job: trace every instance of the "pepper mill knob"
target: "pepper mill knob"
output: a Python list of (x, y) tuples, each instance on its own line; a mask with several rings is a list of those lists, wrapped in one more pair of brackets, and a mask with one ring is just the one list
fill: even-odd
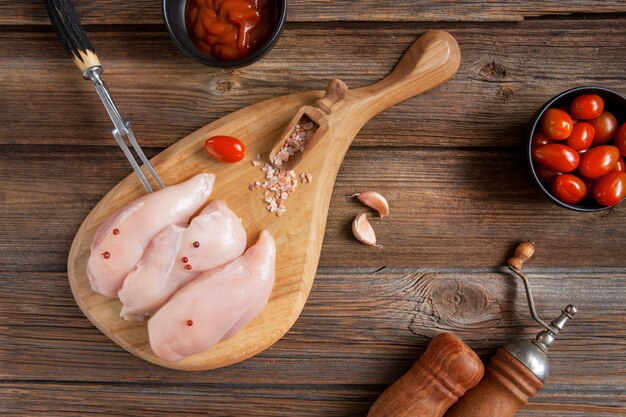
[(531, 258), (535, 251), (535, 246), (534, 242), (530, 241), (526, 241), (519, 244), (516, 249), (513, 257), (508, 260), (507, 263), (509, 267), (518, 271), (521, 271), (524, 262)]
[(551, 345), (552, 345), (557, 335), (563, 330), (565, 326), (574, 316), (577, 312), (577, 308), (570, 304), (564, 309), (559, 317), (551, 322), (550, 329), (541, 332), (531, 341), (546, 353)]

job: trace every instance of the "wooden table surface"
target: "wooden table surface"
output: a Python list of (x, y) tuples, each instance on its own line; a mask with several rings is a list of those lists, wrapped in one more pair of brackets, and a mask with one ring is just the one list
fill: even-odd
[[(137, 137), (151, 156), (203, 125), (244, 106), (276, 96), (324, 87), (328, 79), (338, 77), (354, 88), (384, 76), (418, 35), (430, 29), (447, 29), (458, 39), (463, 55), (460, 72), (445, 85), (384, 112), (367, 124), (346, 156), (334, 190), (318, 274), (303, 313), (289, 333), (267, 351), (243, 363), (210, 372), (188, 373), (159, 368), (132, 356), (105, 337), (82, 315), (70, 292), (66, 272), (67, 252), (80, 223), (104, 194), (131, 171), (112, 138), (110, 123), (90, 84), (84, 82), (60, 46), (39, 0), (2, 0), (0, 10), (0, 414), (14, 416), (156, 415), (275, 416), (363, 416), (376, 397), (416, 360), (432, 337), (447, 330), (458, 334), (487, 361), (499, 345), (535, 334), (539, 329), (529, 316), (521, 284), (500, 268), (519, 240), (534, 239), (539, 249), (528, 266), (539, 314), (550, 321), (570, 302), (581, 310), (551, 351), (551, 373), (547, 385), (518, 416), (626, 416), (626, 208), (593, 214), (574, 213), (549, 204), (532, 185), (522, 157), (524, 129), (536, 108), (563, 89), (581, 85), (601, 85), (626, 93), (626, 1), (466, 1), (290, 0), (287, 26), (274, 50), (254, 66), (232, 71), (214, 70), (191, 61), (176, 49), (164, 29), (158, 0), (75, 0), (122, 113), (133, 119)], [(362, 190), (376, 190), (389, 197), (393, 214), (383, 221), (373, 220), (383, 251), (359, 245), (351, 237), (349, 222), (362, 208), (346, 196)]]

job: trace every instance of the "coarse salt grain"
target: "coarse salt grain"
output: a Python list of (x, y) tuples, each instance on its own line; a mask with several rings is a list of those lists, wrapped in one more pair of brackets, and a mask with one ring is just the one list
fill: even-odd
[(276, 167), (280, 166), (292, 156), (299, 152), (303, 152), (305, 148), (306, 142), (312, 138), (316, 128), (313, 122), (311, 121), (305, 116), (300, 123), (295, 125), (294, 130), (278, 153), (277, 153), (272, 162)]
[(309, 173), (301, 173), (300, 175), (300, 179), (302, 183), (310, 183), (312, 180), (312, 175)]
[(262, 169), (265, 174), (267, 181), (264, 182), (256, 181), (248, 187), (251, 191), (258, 188), (264, 189), (264, 197), (263, 201), (267, 203), (266, 208), (269, 212), (274, 213), (280, 217), (286, 212), (285, 202), (288, 198), (295, 190), (298, 184), (298, 177), (303, 183), (310, 182), (311, 175), (303, 173), (298, 176), (294, 170), (285, 171), (272, 167), (269, 163), (265, 163)]

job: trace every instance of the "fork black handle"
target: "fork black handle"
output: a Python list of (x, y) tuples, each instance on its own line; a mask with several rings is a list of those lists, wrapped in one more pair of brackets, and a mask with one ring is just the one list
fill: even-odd
[(66, 50), (73, 58), (74, 62), (81, 72), (90, 67), (96, 66), (100, 66), (99, 60), (82, 26), (73, 4), (71, 0), (43, 0), (45, 6), (53, 26)]

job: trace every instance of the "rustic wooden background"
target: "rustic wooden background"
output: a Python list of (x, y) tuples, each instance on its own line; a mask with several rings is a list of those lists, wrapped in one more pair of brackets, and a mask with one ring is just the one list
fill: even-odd
[[(434, 27), (449, 30), (458, 40), (464, 57), (459, 73), (447, 84), (380, 114), (365, 127), (346, 156), (334, 192), (318, 274), (305, 310), (290, 332), (270, 349), (243, 363), (211, 372), (187, 373), (162, 369), (139, 360), (112, 343), (85, 319), (72, 298), (66, 275), (66, 258), (75, 231), (96, 202), (131, 170), (109, 134), (111, 127), (95, 94), (66, 57), (38, 0), (1, 0), (0, 15), (0, 414), (14, 416), (156, 415), (275, 416), (362, 416), (385, 387), (407, 370), (433, 336), (444, 331), (456, 332), (486, 360), (505, 342), (531, 336), (538, 328), (529, 316), (520, 283), (502, 271), (501, 266), (519, 240), (533, 239), (539, 250), (528, 267), (540, 315), (551, 320), (569, 302), (581, 311), (550, 353), (552, 372), (546, 387), (518, 416), (626, 416), (626, 209), (597, 214), (576, 214), (549, 204), (531, 184), (522, 159), (523, 131), (534, 111), (551, 96), (573, 86), (595, 84), (626, 92), (626, 1), (467, 1), (290, 0), (288, 25), (275, 49), (257, 65), (234, 71), (213, 70), (189, 60), (175, 49), (163, 27), (158, 0), (75, 0), (76, 5), (106, 70), (106, 77), (123, 113), (133, 118), (136, 134), (151, 156), (197, 128), (241, 107), (275, 96), (324, 87), (328, 79), (338, 76), (354, 88), (385, 76), (416, 36)], [(390, 197), (391, 218), (374, 222), (383, 250), (363, 247), (352, 240), (348, 223), (361, 208), (345, 196), (363, 190), (376, 190)]]

